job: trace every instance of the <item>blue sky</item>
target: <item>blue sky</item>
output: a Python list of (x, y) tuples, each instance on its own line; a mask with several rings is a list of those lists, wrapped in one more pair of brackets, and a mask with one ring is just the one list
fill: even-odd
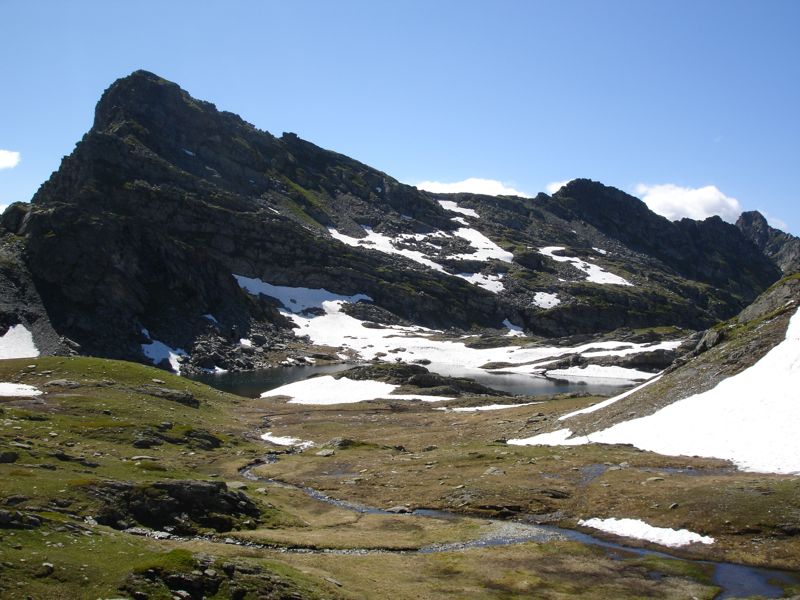
[[(0, 204), (28, 200), (91, 125), (95, 102), (110, 82), (140, 67), (151, 71), (275, 134), (290, 130), (313, 142), (361, 160), (405, 182), (437, 189), (512, 189), (531, 195), (574, 177), (589, 177), (639, 195), (667, 216), (721, 214), (731, 220), (739, 210), (761, 209), (778, 226), (800, 235), (800, 204), (795, 181), (800, 169), (800, 1), (550, 1), (399, 1), (167, 2), (0, 0), (0, 33), (4, 54), (0, 77), (0, 175)], [(441, 185), (474, 180), (454, 188)]]

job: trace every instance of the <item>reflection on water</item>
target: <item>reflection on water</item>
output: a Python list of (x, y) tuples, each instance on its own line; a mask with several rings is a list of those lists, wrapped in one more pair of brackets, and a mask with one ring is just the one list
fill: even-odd
[(524, 374), (508, 373), (492, 373), (481, 369), (433, 363), (425, 366), (431, 371), (453, 377), (463, 377), (472, 379), (483, 385), (512, 394), (534, 396), (573, 392), (584, 392), (592, 394), (610, 396), (619, 394), (631, 385), (628, 381), (622, 380), (597, 379), (584, 381), (572, 380), (557, 380)]
[[(430, 364), (425, 367), (433, 372), (448, 376), (469, 378), (494, 389), (516, 395), (537, 396), (571, 392), (583, 392), (600, 395), (616, 395), (629, 386), (626, 381), (600, 380), (589, 382), (554, 380), (523, 374), (493, 374), (480, 369), (462, 367), (444, 364)], [(247, 372), (196, 375), (192, 378), (224, 391), (247, 397), (257, 398), (263, 392), (316, 375), (330, 374), (353, 368), (352, 364), (324, 365), (278, 367)]]
[(246, 397), (257, 398), (263, 392), (316, 375), (329, 374), (352, 368), (351, 364), (332, 364), (328, 365), (277, 367), (254, 371), (216, 374), (204, 374), (193, 376), (191, 378), (223, 391)]

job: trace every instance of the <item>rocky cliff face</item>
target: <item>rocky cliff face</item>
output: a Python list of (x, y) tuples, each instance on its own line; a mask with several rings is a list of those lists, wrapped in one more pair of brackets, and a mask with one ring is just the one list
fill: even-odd
[(771, 227), (761, 213), (756, 210), (742, 213), (737, 221), (736, 225), (745, 236), (762, 252), (773, 260), (785, 274), (792, 274), (800, 271), (800, 238), (791, 235)]
[(260, 351), (295, 339), (275, 300), (243, 292), (233, 274), (283, 286), (321, 288), (343, 295), (365, 294), (371, 297), (375, 319), (401, 320), (439, 328), (501, 328), (508, 320), (542, 336), (589, 335), (625, 327), (681, 326), (697, 330), (736, 313), (781, 275), (775, 265), (736, 228), (717, 219), (672, 223), (648, 211), (644, 204), (620, 191), (588, 180), (576, 180), (554, 195), (527, 198), (429, 194), (403, 184), (377, 170), (286, 133), (278, 138), (191, 96), (175, 84), (141, 70), (112, 84), (98, 103), (94, 125), (27, 206), (15, 205), (2, 216), (5, 245), (17, 248), (6, 291), (6, 322), (19, 321), (27, 306), (37, 306), (48, 351), (76, 350), (96, 355), (143, 360), (142, 345), (159, 341), (187, 352), (202, 365), (207, 352), (221, 352), (226, 367), (249, 368), (265, 364), (251, 351), (243, 354), (238, 337), (260, 339)]

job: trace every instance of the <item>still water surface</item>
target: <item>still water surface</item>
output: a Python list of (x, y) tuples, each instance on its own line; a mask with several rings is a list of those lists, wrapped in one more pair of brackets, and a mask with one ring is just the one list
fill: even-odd
[[(489, 387), (512, 394), (534, 396), (548, 395), (567, 392), (584, 392), (601, 395), (615, 395), (630, 386), (626, 381), (597, 380), (592, 382), (552, 380), (520, 374), (494, 374), (478, 369), (440, 364), (425, 365), (429, 370), (448, 376), (469, 378)], [(198, 375), (192, 378), (221, 390), (246, 397), (254, 398), (266, 391), (317, 375), (331, 374), (352, 368), (353, 364), (333, 364), (305, 366), (278, 367), (248, 372)]]

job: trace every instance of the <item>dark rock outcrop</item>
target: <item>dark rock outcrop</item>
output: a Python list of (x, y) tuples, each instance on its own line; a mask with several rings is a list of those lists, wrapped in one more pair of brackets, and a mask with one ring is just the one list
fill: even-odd
[(737, 228), (761, 251), (775, 262), (786, 275), (800, 272), (800, 238), (771, 227), (763, 215), (757, 211), (749, 211), (741, 214), (736, 223)]
[(135, 484), (130, 482), (106, 481), (93, 486), (91, 493), (104, 504), (97, 518), (98, 523), (121, 529), (129, 528), (137, 524), (157, 530), (169, 529), (180, 535), (197, 533), (201, 529), (211, 529), (220, 533), (242, 527), (247, 523), (254, 524), (260, 513), (258, 507), (241, 491), (229, 490), (224, 482), (184, 480), (154, 482), (150, 484)]

